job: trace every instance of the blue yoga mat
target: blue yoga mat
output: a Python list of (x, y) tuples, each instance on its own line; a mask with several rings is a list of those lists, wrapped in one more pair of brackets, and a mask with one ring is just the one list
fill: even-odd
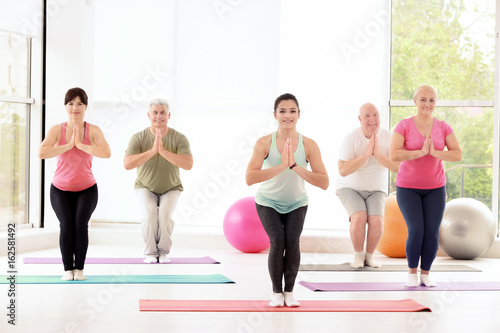
[(9, 278), (13, 276), (1, 275), (0, 278), (0, 284), (80, 284), (214, 284), (235, 283), (235, 282), (220, 274), (213, 274), (209, 275), (86, 275), (87, 280), (81, 281), (65, 281), (61, 280), (61, 275), (51, 276), (53, 275), (19, 275), (15, 276), (15, 281)]

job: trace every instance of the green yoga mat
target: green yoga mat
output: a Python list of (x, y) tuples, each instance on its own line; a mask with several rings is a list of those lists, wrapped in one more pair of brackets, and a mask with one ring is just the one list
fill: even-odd
[(0, 284), (81, 284), (214, 284), (235, 283), (235, 282), (220, 274), (213, 274), (209, 275), (86, 275), (87, 280), (81, 281), (61, 281), (61, 275), (54, 276), (44, 275), (19, 275), (15, 276), (15, 281), (12, 276), (2, 275), (0, 277)]

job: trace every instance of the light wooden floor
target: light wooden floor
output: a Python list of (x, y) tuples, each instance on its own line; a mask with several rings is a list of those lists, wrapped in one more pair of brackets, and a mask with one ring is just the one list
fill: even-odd
[[(433, 292), (367, 292), (315, 293), (297, 284), (301, 280), (322, 282), (335, 281), (406, 281), (406, 272), (299, 272), (294, 294), (298, 300), (397, 299), (411, 298), (432, 309), (432, 313), (190, 313), (139, 312), (138, 299), (268, 299), (272, 293), (267, 270), (267, 253), (253, 254), (244, 254), (230, 248), (223, 250), (194, 250), (173, 248), (172, 257), (195, 256), (210, 256), (220, 261), (221, 265), (87, 265), (84, 273), (88, 275), (109, 274), (203, 274), (222, 273), (237, 283), (226, 285), (17, 285), (17, 324), (15, 328), (7, 324), (7, 285), (1, 285), (0, 290), (2, 309), (0, 317), (0, 332), (93, 332), (315, 332), (472, 332), (477, 333), (500, 332), (500, 292), (437, 291)], [(435, 264), (465, 264), (482, 270), (482, 272), (436, 272), (431, 275), (435, 281), (500, 281), (500, 259), (477, 259), (473, 261), (460, 261), (439, 257)], [(23, 256), (59, 256), (58, 248), (22, 254), (18, 255), (19, 275), (61, 274), (62, 265), (21, 265)], [(89, 249), (88, 257), (107, 257), (111, 256), (132, 257), (140, 256), (141, 248), (133, 246), (128, 247), (92, 245)], [(302, 253), (302, 263), (341, 263), (351, 260), (351, 254)], [(394, 259), (378, 256), (382, 263), (406, 263), (405, 259)], [(6, 257), (0, 257), (0, 262), (6, 267)]]

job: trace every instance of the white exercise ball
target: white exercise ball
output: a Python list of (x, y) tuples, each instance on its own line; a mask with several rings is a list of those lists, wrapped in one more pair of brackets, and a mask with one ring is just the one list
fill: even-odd
[(497, 227), (495, 225), (492, 213), (488, 207), (480, 201), (470, 198), (458, 198), (447, 202), (440, 230), (439, 243), (443, 251), (452, 258), (459, 259), (473, 259), (482, 255), (490, 248), (494, 241)]

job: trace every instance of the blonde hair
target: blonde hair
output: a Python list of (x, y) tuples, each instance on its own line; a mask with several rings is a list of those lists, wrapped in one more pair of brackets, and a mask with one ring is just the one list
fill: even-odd
[(426, 90), (432, 90), (436, 96), (436, 100), (438, 99), (438, 95), (436, 90), (433, 86), (425, 84), (421, 85), (415, 90), (413, 97), (414, 100), (420, 92), (420, 91), (425, 89)]

